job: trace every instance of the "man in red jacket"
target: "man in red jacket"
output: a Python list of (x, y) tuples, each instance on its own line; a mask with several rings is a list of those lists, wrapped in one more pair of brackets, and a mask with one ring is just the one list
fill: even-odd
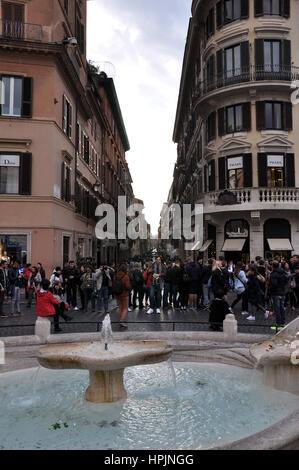
[(50, 284), (50, 280), (44, 279), (41, 284), (41, 288), (37, 294), (36, 307), (36, 312), (38, 317), (45, 317), (54, 316), (54, 329), (55, 333), (63, 331), (59, 327), (59, 316), (56, 312), (55, 307), (59, 305), (59, 301), (55, 299), (51, 292), (48, 291)]

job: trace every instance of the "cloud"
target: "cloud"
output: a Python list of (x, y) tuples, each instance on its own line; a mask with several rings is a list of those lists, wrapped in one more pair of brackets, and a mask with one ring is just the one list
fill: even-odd
[(90, 0), (88, 4), (88, 32), (87, 43), (88, 59), (98, 62), (111, 61), (116, 68), (115, 84), (131, 148), (127, 154), (127, 158), (132, 176), (135, 196), (144, 201), (146, 219), (151, 223), (153, 233), (157, 231), (162, 204), (166, 201), (172, 180), (173, 168), (176, 158), (176, 147), (172, 141), (172, 137), (183, 57), (191, 5), (191, 1), (181, 0), (111, 0)]

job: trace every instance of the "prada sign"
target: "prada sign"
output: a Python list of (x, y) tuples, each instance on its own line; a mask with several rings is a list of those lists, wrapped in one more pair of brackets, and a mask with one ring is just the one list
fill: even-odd
[(243, 156), (239, 156), (241, 157), (229, 158), (227, 160), (227, 166), (228, 170), (238, 169), (242, 169), (243, 167)]
[(270, 167), (275, 168), (280, 167), (284, 167), (284, 156), (282, 155), (268, 155), (267, 158), (267, 166)]

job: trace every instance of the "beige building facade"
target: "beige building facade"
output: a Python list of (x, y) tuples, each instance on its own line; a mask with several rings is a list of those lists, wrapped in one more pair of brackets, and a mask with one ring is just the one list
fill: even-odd
[(299, 2), (295, 0), (220, 0), (216, 1), (194, 0), (192, 4), (192, 17), (189, 24), (173, 138), (178, 145), (178, 155), (169, 202), (204, 204), (204, 226), (205, 240), (200, 253), (206, 257), (223, 255), (228, 259), (250, 261), (257, 256), (272, 258), (276, 253), (286, 257), (299, 252), (299, 224), (298, 213), (299, 191), (299, 150), (298, 105), (292, 102), (293, 85), (299, 77)]
[(116, 202), (118, 194), (125, 194), (127, 190), (123, 175), (127, 168), (125, 152), (130, 149), (113, 81), (86, 62), (86, 0), (24, 0), (6, 1), (0, 0), (0, 181), (0, 258), (4, 251), (25, 263), (42, 262), (48, 275), (56, 265), (62, 266), (71, 259), (91, 257), (98, 261), (117, 261), (117, 244), (104, 252), (102, 245), (95, 237), (95, 207), (102, 202)]

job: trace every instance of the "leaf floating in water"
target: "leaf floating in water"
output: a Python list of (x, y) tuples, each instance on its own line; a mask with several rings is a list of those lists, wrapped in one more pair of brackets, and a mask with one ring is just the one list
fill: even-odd
[(114, 427), (119, 426), (120, 423), (118, 421), (114, 421), (109, 424)]
[(204, 386), (207, 384), (202, 382), (198, 381), (197, 381), (196, 384), (198, 386)]
[(108, 425), (108, 423), (105, 419), (104, 421), (102, 421), (99, 423), (97, 424), (101, 427), (103, 427)]

